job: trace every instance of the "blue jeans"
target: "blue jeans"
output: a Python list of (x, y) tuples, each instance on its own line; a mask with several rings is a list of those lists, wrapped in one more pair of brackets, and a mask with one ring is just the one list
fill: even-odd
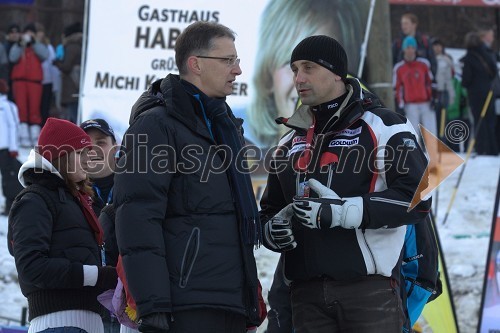
[(80, 328), (74, 327), (59, 327), (57, 328), (50, 328), (40, 332), (41, 333), (90, 333)]

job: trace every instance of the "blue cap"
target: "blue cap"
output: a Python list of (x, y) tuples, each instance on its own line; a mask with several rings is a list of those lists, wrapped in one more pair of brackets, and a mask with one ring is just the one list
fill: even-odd
[(402, 46), (403, 52), (407, 47), (411, 47), (410, 46), (416, 49), (417, 47), (417, 43), (416, 39), (412, 36), (407, 36), (403, 41)]

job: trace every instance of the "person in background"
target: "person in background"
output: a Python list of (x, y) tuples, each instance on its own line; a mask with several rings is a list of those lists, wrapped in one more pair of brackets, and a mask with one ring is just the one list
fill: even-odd
[[(468, 33), (465, 38), (466, 49), (467, 49), (465, 56), (459, 60), (463, 63), (462, 76), (462, 86), (466, 88), (469, 104), (473, 117), (475, 129), (481, 118), (482, 109), (486, 106), (486, 112), (477, 133), (474, 133), (476, 141), (475, 150), (478, 155), (489, 155), (496, 156), (499, 152), (495, 130), (497, 119), (495, 112), (495, 98), (500, 97), (500, 81), (498, 77), (497, 62), (498, 61), (496, 53), (492, 49), (492, 45), (495, 39), (493, 28), (489, 27), (481, 27), (476, 31)], [(491, 101), (486, 105), (488, 93), (491, 89), (492, 95)]]
[[(54, 83), (53, 83), (55, 87), (54, 91), (55, 99), (55, 105), (57, 109), (60, 116), (64, 113), (62, 112), (63, 108), (61, 103), (62, 77), (60, 70), (54, 65), (56, 72)], [(62, 62), (64, 58), (64, 34), (61, 34), (61, 43), (58, 44), (55, 49), (55, 58), (56, 62)]]
[(21, 164), (17, 159), (18, 155), (18, 132), (19, 122), (17, 106), (11, 101), (7, 97), (9, 87), (5, 79), (0, 79), (0, 166), (2, 185), (2, 191), (5, 198), (5, 206), (0, 215), (8, 216), (12, 204), (16, 196), (22, 189), (17, 179), (17, 175)]
[(438, 39), (435, 39), (432, 44), (433, 50), (436, 57), (437, 65), (435, 80), (436, 84), (434, 108), (436, 112), (437, 124), (441, 124), (441, 112), (447, 109), (449, 105), (453, 103), (455, 99), (454, 78), (454, 69), (453, 60), (450, 55), (446, 54), (444, 45), (442, 41)]
[[(91, 182), (94, 193), (94, 198), (92, 207), (103, 229), (105, 254), (107, 265), (116, 266), (118, 262), (118, 248), (116, 240), (114, 220), (102, 212), (105, 207), (112, 204), (114, 179), (115, 161), (115, 157), (117, 149), (114, 131), (104, 119), (90, 119), (81, 123), (80, 126), (89, 136), (92, 142), (93, 148), (89, 155), (89, 161), (87, 171)], [(117, 319), (112, 315), (107, 312), (103, 319), (105, 333), (120, 333), (120, 324)]]
[(91, 153), (89, 159), (88, 173), (95, 193), (95, 199), (93, 205), (94, 210), (97, 216), (106, 205), (112, 203), (113, 194), (115, 162), (115, 156), (118, 149), (114, 131), (104, 119), (90, 119), (81, 123), (80, 126), (90, 137), (94, 148)]
[(438, 97), (439, 101), (442, 106), (446, 108), (450, 102), (455, 99), (455, 92), (453, 86), (453, 80), (455, 72), (454, 67), (453, 60), (451, 56), (446, 53), (444, 43), (439, 39), (435, 39), (432, 44), (433, 50), (436, 56), (437, 64), (437, 69), (435, 79), (437, 85)]
[(395, 39), (392, 46), (393, 62), (394, 65), (404, 59), (404, 50), (402, 46), (403, 41), (406, 37), (411, 36), (415, 38), (417, 44), (416, 48), (417, 56), (423, 58), (427, 59), (430, 65), (431, 72), (435, 75), (437, 68), (436, 60), (432, 46), (432, 42), (429, 36), (418, 31), (418, 17), (413, 13), (406, 13), (401, 16), (401, 35)]
[(52, 105), (54, 93), (53, 92), (56, 87), (54, 83), (57, 77), (58, 73), (57, 74), (58, 69), (53, 65), (55, 58), (55, 52), (54, 48), (50, 42), (50, 39), (46, 36), (45, 32), (45, 28), (40, 23), (36, 23), (36, 39), (47, 47), (48, 51), (48, 56), (42, 63), (43, 76), (42, 85), (42, 90), (41, 109), (40, 109), (42, 121), (42, 126), (44, 125), (47, 119), (50, 115), (50, 110)]
[(19, 109), (20, 127), (20, 146), (25, 147), (33, 146), (36, 144), (42, 123), (41, 110), (43, 70), (41, 65), (44, 60), (48, 58), (49, 54), (47, 47), (36, 39), (36, 29), (34, 24), (27, 24), (23, 30), (23, 34), (19, 42), (13, 45), (9, 52), (9, 58), (10, 62), (14, 63), (11, 74), (13, 94), (15, 102)]
[[(12, 46), (20, 41), (21, 36), (21, 32), (20, 28), (18, 24), (13, 23), (8, 27), (6, 35), (6, 39), (4, 44), (7, 57), (9, 57), (10, 50)], [(14, 64), (8, 59), (9, 64), (8, 65), (7, 81), (9, 86), (9, 94), (8, 96), (9, 100), (14, 101), (12, 90), (11, 74)]]
[[(172, 74), (155, 82), (138, 100), (132, 108), (130, 127), (125, 134), (115, 176), (114, 203), (116, 210), (116, 234), (129, 288), (137, 306), (140, 332), (212, 332), (237, 333), (245, 332), (246, 327), (257, 326), (264, 320), (260, 315), (257, 272), (253, 249), (261, 240), (258, 212), (246, 160), (240, 119), (236, 119), (224, 99), (233, 92), (233, 81), (242, 73), (235, 44), (235, 33), (227, 27), (217, 23), (200, 21), (190, 24), (178, 37), (175, 44), (175, 57), (180, 76)], [(223, 165), (225, 169), (202, 175), (197, 166), (217, 167)], [(195, 149), (194, 169), (186, 154), (186, 146)]]
[[(424, 175), (427, 160), (417, 141), (417, 136), (408, 120), (394, 112), (381, 107), (374, 96), (362, 90), (357, 80), (347, 78), (348, 62), (346, 52), (339, 42), (329, 36), (318, 35), (305, 38), (293, 50), (290, 61), (295, 87), (303, 105), (290, 117), (277, 120), (291, 130), (281, 139), (273, 157), (265, 191), (262, 198), (260, 215), (264, 237), (264, 245), (272, 251), (284, 253), (284, 274), (291, 282), (291, 295), (293, 326), (297, 333), (310, 332), (386, 332), (401, 333), (405, 317), (399, 292), (401, 257), (407, 224), (423, 223), (429, 212), (431, 199), (418, 201), (416, 208), (407, 211), (414, 196), (420, 197), (417, 188)], [(404, 166), (395, 162), (404, 160)]]
[(77, 22), (65, 27), (64, 32), (64, 56), (62, 60), (57, 59), (54, 63), (57, 68), (61, 71), (61, 104), (64, 109), (62, 117), (74, 123), (77, 123), (78, 119), (79, 98), (80, 84), (80, 77), (82, 50), (83, 35), (81, 23)]
[(4, 43), (0, 43), (0, 79), (5, 79), (7, 83), (9, 79), (9, 63), (8, 56)]
[(106, 265), (103, 253), (103, 233), (91, 206), (92, 191), (86, 171), (88, 160), (88, 152), (92, 145), (90, 137), (80, 128), (69, 121), (53, 118), (49, 118), (41, 131), (37, 145), (19, 171), (19, 180), (26, 189), (18, 195), (12, 207), (9, 218), (8, 243), (9, 251), (14, 257), (22, 293), (28, 300), (30, 327), (28, 333), (42, 332), (61, 333), (104, 333), (101, 317), (104, 309), (97, 300), (97, 296), (104, 291), (115, 288), (117, 281), (117, 273), (114, 267)]
[(437, 167), (438, 155), (437, 145), (425, 131), (420, 131), (420, 124), (428, 131), (437, 137), (437, 128), (435, 111), (431, 106), (433, 96), (431, 87), (433, 78), (429, 67), (429, 63), (426, 59), (418, 57), (416, 53), (417, 45), (415, 38), (410, 35), (404, 39), (403, 43), (404, 59), (396, 64), (393, 69), (393, 81), (397, 105), (404, 110), (407, 118), (411, 123), (416, 131), (422, 133), (422, 141), (425, 137), (426, 148), (429, 155), (432, 155), (430, 169), (434, 171)]

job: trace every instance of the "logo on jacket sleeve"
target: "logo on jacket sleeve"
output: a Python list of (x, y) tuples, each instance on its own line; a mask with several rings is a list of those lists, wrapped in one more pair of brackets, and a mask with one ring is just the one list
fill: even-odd
[(403, 138), (403, 144), (404, 146), (412, 149), (416, 149), (416, 144), (414, 140), (410, 138)]

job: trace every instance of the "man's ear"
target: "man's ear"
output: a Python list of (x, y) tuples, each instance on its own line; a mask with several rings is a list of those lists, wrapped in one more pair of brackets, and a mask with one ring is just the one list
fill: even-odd
[(199, 58), (195, 56), (190, 56), (187, 61), (187, 66), (189, 71), (195, 73), (195, 74), (199, 74), (201, 71), (201, 63), (199, 62)]

